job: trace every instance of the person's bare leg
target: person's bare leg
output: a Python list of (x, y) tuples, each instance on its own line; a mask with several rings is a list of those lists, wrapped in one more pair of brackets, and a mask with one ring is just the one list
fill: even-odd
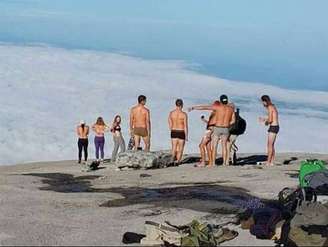
[(209, 158), (208, 163), (211, 164), (212, 162), (212, 146), (211, 139), (208, 139), (208, 142), (206, 146), (207, 156), (208, 154), (208, 160)]
[(274, 147), (275, 143), (277, 134), (271, 133), (269, 133), (268, 136), (268, 156), (267, 165), (273, 165), (273, 163), (275, 159), (275, 145)]
[(227, 165), (230, 165), (231, 149), (232, 149), (232, 142), (228, 137), (227, 141), (227, 145), (226, 143), (227, 148), (226, 159)]
[(223, 161), (223, 165), (228, 165), (227, 160), (227, 156), (228, 152), (227, 148), (228, 136), (226, 136), (222, 135), (221, 138), (222, 154)]
[(206, 161), (206, 147), (205, 149), (206, 143), (204, 142), (204, 138), (202, 138), (202, 140), (199, 146), (200, 150), (201, 158), (200, 164), (203, 165), (205, 165)]
[(177, 158), (177, 139), (171, 139), (172, 147), (171, 154), (172, 152), (172, 162), (174, 162)]
[(210, 164), (208, 165), (210, 166), (214, 166), (216, 162), (217, 154), (219, 139), (219, 137), (215, 135), (213, 135), (212, 140), (212, 159)]
[(145, 146), (145, 151), (149, 152), (150, 150), (150, 137), (146, 136), (148, 137), (143, 137), (143, 139)]
[(182, 161), (183, 154), (184, 150), (185, 142), (184, 140), (178, 140), (177, 151), (177, 161), (180, 162)]
[(266, 165), (271, 165), (272, 156), (273, 152), (272, 147), (272, 137), (271, 133), (268, 134), (267, 147), (267, 161)]
[(139, 146), (140, 148), (140, 142), (141, 140), (140, 136), (135, 135), (134, 138), (135, 143), (134, 148), (134, 150), (138, 150)]

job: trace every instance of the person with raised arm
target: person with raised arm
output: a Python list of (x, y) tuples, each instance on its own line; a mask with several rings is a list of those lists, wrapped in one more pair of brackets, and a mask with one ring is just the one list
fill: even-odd
[(213, 127), (212, 140), (212, 157), (210, 166), (214, 166), (216, 161), (218, 144), (221, 139), (223, 165), (229, 165), (228, 153), (227, 144), (229, 137), (230, 133), (229, 132), (229, 127), (234, 123), (235, 119), (234, 109), (228, 104), (228, 97), (225, 95), (221, 95), (219, 103), (215, 102), (211, 105), (200, 105), (189, 108), (189, 111), (198, 110), (215, 111), (215, 126)]
[[(105, 133), (108, 129), (108, 127), (105, 123), (102, 117), (98, 117), (96, 122), (92, 127), (92, 129), (95, 133), (95, 137), (94, 141), (95, 145), (95, 154), (97, 162), (99, 162), (99, 161), (103, 163), (104, 159), (104, 153), (105, 137)], [(99, 153), (100, 151), (100, 155), (99, 157)]]
[(206, 119), (205, 116), (201, 116), (201, 120), (206, 124), (206, 130), (203, 136), (199, 145), (201, 157), (200, 163), (196, 166), (199, 167), (205, 167), (206, 165), (206, 156), (208, 156), (208, 164), (212, 164), (212, 147), (211, 143), (212, 139), (213, 128), (215, 125), (215, 113), (214, 111), (210, 114), (209, 119)]
[(86, 165), (88, 158), (88, 143), (89, 127), (84, 120), (81, 120), (79, 125), (77, 126), (76, 130), (78, 137), (78, 163), (81, 164), (82, 158), (82, 152), (84, 152), (84, 161)]

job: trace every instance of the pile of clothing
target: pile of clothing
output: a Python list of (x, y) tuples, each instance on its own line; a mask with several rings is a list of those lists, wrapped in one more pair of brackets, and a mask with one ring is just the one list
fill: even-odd
[(224, 242), (231, 240), (237, 237), (238, 233), (227, 228), (223, 228), (222, 226), (204, 223), (200, 223), (196, 219), (189, 224), (180, 226), (175, 226), (166, 221), (164, 224), (162, 224), (150, 221), (145, 221), (145, 235), (137, 234), (129, 232), (124, 234), (122, 242), (126, 244), (132, 244), (139, 243), (144, 246), (167, 246), (174, 247), (178, 246), (185, 247), (193, 246), (198, 247), (202, 246), (207, 247), (212, 247), (217, 246)]
[(302, 162), (299, 174), (299, 187), (294, 189), (292, 188), (284, 188), (279, 194), (279, 206), (275, 207), (268, 207), (252, 209), (248, 209), (239, 215), (240, 224), (243, 229), (249, 229), (251, 234), (255, 236), (259, 239), (270, 239), (275, 240), (278, 246), (328, 246), (328, 201), (318, 199), (321, 197), (326, 199), (328, 195), (328, 171), (325, 162), (316, 160), (307, 160)]

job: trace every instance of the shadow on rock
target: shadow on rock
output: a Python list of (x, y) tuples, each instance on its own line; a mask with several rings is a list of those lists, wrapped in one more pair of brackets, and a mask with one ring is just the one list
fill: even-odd
[(112, 200), (102, 204), (101, 207), (121, 207), (142, 204), (150, 204), (155, 207), (176, 208), (183, 208), (197, 211), (213, 213), (230, 214), (238, 212), (244, 203), (254, 198), (254, 197), (249, 194), (247, 190), (241, 188), (235, 187), (222, 186), (217, 184), (210, 184), (206, 183), (204, 184), (176, 187), (152, 188), (129, 187), (127, 188), (114, 188), (110, 189), (111, 192), (120, 194), (125, 198)]
[(114, 199), (101, 204), (100, 207), (121, 207), (144, 204), (164, 208), (183, 208), (202, 212), (213, 213), (230, 214), (238, 212), (246, 202), (254, 198), (246, 189), (219, 185), (228, 181), (222, 181), (198, 183), (172, 183), (160, 184), (158, 188), (126, 187), (100, 188), (93, 188), (91, 181), (100, 177), (95, 175), (74, 177), (73, 175), (61, 173), (32, 173), (24, 175), (39, 177), (43, 178), (42, 183), (46, 185), (39, 190), (52, 191), (63, 193), (113, 193), (121, 195), (123, 199)]
[(47, 184), (47, 186), (43, 187), (40, 188), (40, 190), (52, 191), (66, 193), (90, 192), (93, 192), (91, 186), (92, 186), (90, 181), (98, 178), (101, 176), (92, 175), (86, 176), (82, 176), (74, 177), (74, 176), (70, 174), (58, 173), (30, 173), (28, 174), (23, 174), (26, 176), (30, 176), (39, 177), (43, 178), (42, 181), (43, 184)]
[(259, 162), (263, 162), (267, 161), (267, 156), (265, 155), (251, 155), (253, 156), (249, 156), (240, 158), (237, 159), (237, 165), (242, 165), (240, 166), (249, 165), (255, 165)]

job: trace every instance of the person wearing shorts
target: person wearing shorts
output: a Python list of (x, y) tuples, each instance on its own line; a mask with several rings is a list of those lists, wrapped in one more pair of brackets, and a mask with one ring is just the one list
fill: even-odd
[(228, 103), (228, 97), (225, 95), (221, 95), (219, 104), (215, 102), (214, 104), (210, 105), (206, 105), (194, 106), (189, 109), (189, 111), (196, 110), (208, 110), (215, 111), (215, 118), (216, 120), (214, 129), (213, 127), (212, 140), (212, 156), (211, 165), (215, 165), (215, 161), (217, 156), (217, 151), (219, 142), (221, 139), (222, 151), (223, 165), (229, 165), (229, 153), (227, 149), (227, 144), (230, 133), (229, 132), (229, 128), (235, 121), (235, 115), (234, 110)]
[(275, 158), (275, 144), (277, 136), (280, 130), (279, 121), (279, 116), (278, 111), (276, 107), (272, 102), (269, 96), (264, 94), (261, 98), (264, 107), (267, 109), (268, 115), (267, 117), (261, 117), (260, 116), (259, 121), (267, 126), (269, 126), (268, 132), (267, 153), (268, 158), (266, 164), (266, 165), (271, 166), (275, 165), (274, 164)]
[(183, 110), (183, 100), (181, 99), (177, 99), (175, 105), (176, 103), (176, 109), (170, 112), (168, 119), (169, 128), (171, 132), (171, 141), (172, 147), (171, 151), (172, 155), (172, 162), (176, 162), (178, 166), (181, 162), (183, 155), (184, 151), (185, 143), (188, 139), (188, 118), (187, 114)]
[(134, 150), (140, 150), (141, 139), (143, 140), (145, 148), (145, 151), (150, 151), (151, 126), (150, 114), (150, 110), (145, 106), (147, 101), (147, 100), (146, 96), (142, 95), (141, 94), (138, 98), (138, 104), (131, 109), (130, 114), (130, 129), (131, 139), (133, 139), (135, 143), (134, 146)]

